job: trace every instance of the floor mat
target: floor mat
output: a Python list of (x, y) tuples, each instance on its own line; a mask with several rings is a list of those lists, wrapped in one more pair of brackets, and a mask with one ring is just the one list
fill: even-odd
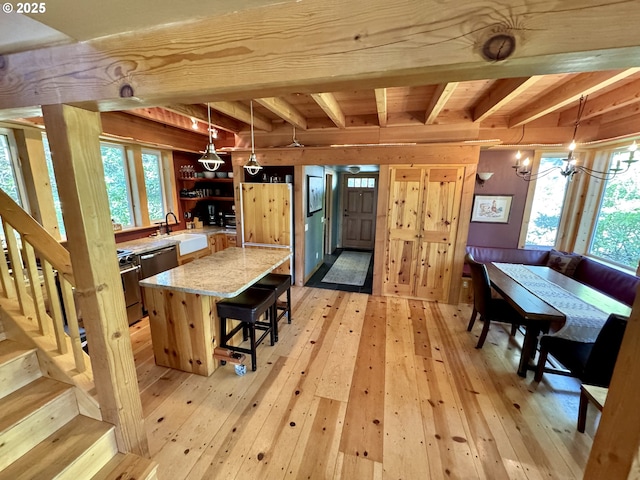
[(343, 251), (322, 280), (321, 282), (361, 286), (364, 285), (372, 253), (370, 252)]

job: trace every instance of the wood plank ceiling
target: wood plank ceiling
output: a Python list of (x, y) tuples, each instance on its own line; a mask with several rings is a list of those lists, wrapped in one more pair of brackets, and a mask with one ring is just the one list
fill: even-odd
[[(475, 79), (423, 85), (413, 79), (406, 85), (396, 85), (394, 80), (388, 87), (358, 88), (358, 82), (351, 82), (352, 90), (315, 91), (290, 85), (277, 96), (258, 96), (245, 93), (229, 94), (224, 100), (214, 97), (210, 103), (212, 124), (218, 129), (235, 135), (236, 146), (247, 147), (250, 118), (250, 100), (253, 102), (257, 146), (287, 146), (298, 140), (307, 145), (321, 145), (355, 143), (422, 143), (448, 141), (487, 141), (491, 144), (516, 145), (560, 145), (569, 143), (576, 122), (578, 103), (581, 96), (588, 96), (577, 140), (583, 144), (635, 137), (640, 131), (640, 70), (630, 61), (631, 68), (592, 72), (551, 74), (510, 78)], [(143, 16), (144, 9), (116, 16), (119, 22), (126, 18), (119, 30), (112, 5), (100, 15), (84, 16), (82, 22), (71, 22), (63, 9), (49, 8), (45, 15), (33, 14), (18, 20), (34, 22), (33, 38), (14, 44), (0, 34), (0, 53), (8, 54), (33, 49), (42, 49), (52, 44), (72, 44), (77, 40), (90, 40), (100, 35), (112, 35), (194, 17), (202, 2), (188, 1), (181, 5), (179, 16), (169, 3), (140, 1), (155, 12), (153, 16)], [(207, 131), (207, 109), (204, 103), (189, 104), (160, 102), (155, 105), (125, 110), (129, 114), (204, 135)], [(240, 2), (216, 2), (217, 14), (252, 8), (267, 8), (276, 2), (266, 0)], [(0, 120), (11, 120), (28, 112), (37, 116), (38, 108), (0, 110)], [(38, 25), (60, 33), (56, 41), (36, 31)], [(90, 0), (92, 10), (104, 11), (104, 2)], [(213, 14), (213, 7), (199, 14), (204, 17)], [(0, 17), (0, 28), (7, 22), (10, 16)], [(109, 22), (99, 20), (103, 14)]]
[[(323, 138), (332, 138), (329, 132), (371, 129), (417, 127), (420, 133), (414, 133), (415, 141), (429, 140), (429, 126), (441, 126), (450, 129), (463, 139), (468, 139), (468, 132), (478, 128), (476, 140), (494, 140), (506, 145), (554, 145), (570, 142), (577, 118), (578, 103), (581, 96), (587, 97), (587, 104), (580, 121), (578, 140), (583, 143), (613, 140), (619, 137), (633, 137), (640, 132), (640, 74), (637, 69), (619, 70), (593, 73), (558, 74), (511, 79), (481, 80), (435, 85), (396, 87), (357, 91), (322, 92), (314, 94), (294, 93), (275, 97), (254, 99), (254, 126), (261, 146), (287, 146), (295, 139), (314, 139), (313, 132), (324, 132)], [(199, 120), (199, 130), (206, 133), (206, 104), (182, 106), (170, 105), (164, 107), (130, 110), (131, 114), (189, 130), (193, 128), (193, 119)], [(225, 102), (211, 102), (213, 124), (216, 128), (245, 137), (250, 123), (248, 99)]]

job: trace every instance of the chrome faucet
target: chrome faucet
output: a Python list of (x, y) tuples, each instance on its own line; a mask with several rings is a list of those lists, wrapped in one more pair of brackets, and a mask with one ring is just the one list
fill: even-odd
[(168, 223), (169, 215), (172, 215), (177, 225), (178, 221), (176, 215), (172, 212), (168, 212), (165, 217), (166, 228), (166, 232), (168, 236), (171, 232), (170, 224)]

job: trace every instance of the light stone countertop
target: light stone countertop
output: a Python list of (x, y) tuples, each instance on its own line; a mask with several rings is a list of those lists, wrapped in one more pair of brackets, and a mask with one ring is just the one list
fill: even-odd
[(173, 245), (177, 245), (178, 241), (172, 239), (172, 236), (183, 234), (198, 234), (213, 235), (218, 233), (222, 233), (232, 235), (236, 235), (236, 231), (224, 227), (206, 226), (202, 228), (174, 231), (169, 235), (165, 235), (145, 237), (116, 244), (116, 248), (130, 251), (134, 254), (142, 254)]
[(291, 253), (288, 249), (276, 248), (247, 248), (231, 247), (224, 250), (142, 280), (138, 283), (143, 287), (181, 291), (190, 293), (227, 298), (234, 297), (268, 273), (290, 259)]

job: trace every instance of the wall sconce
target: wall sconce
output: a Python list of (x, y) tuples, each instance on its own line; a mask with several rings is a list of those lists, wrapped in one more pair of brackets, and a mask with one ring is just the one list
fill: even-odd
[(492, 172), (478, 172), (476, 175), (476, 182), (482, 187), (483, 187), (485, 182), (492, 177), (494, 173)]

